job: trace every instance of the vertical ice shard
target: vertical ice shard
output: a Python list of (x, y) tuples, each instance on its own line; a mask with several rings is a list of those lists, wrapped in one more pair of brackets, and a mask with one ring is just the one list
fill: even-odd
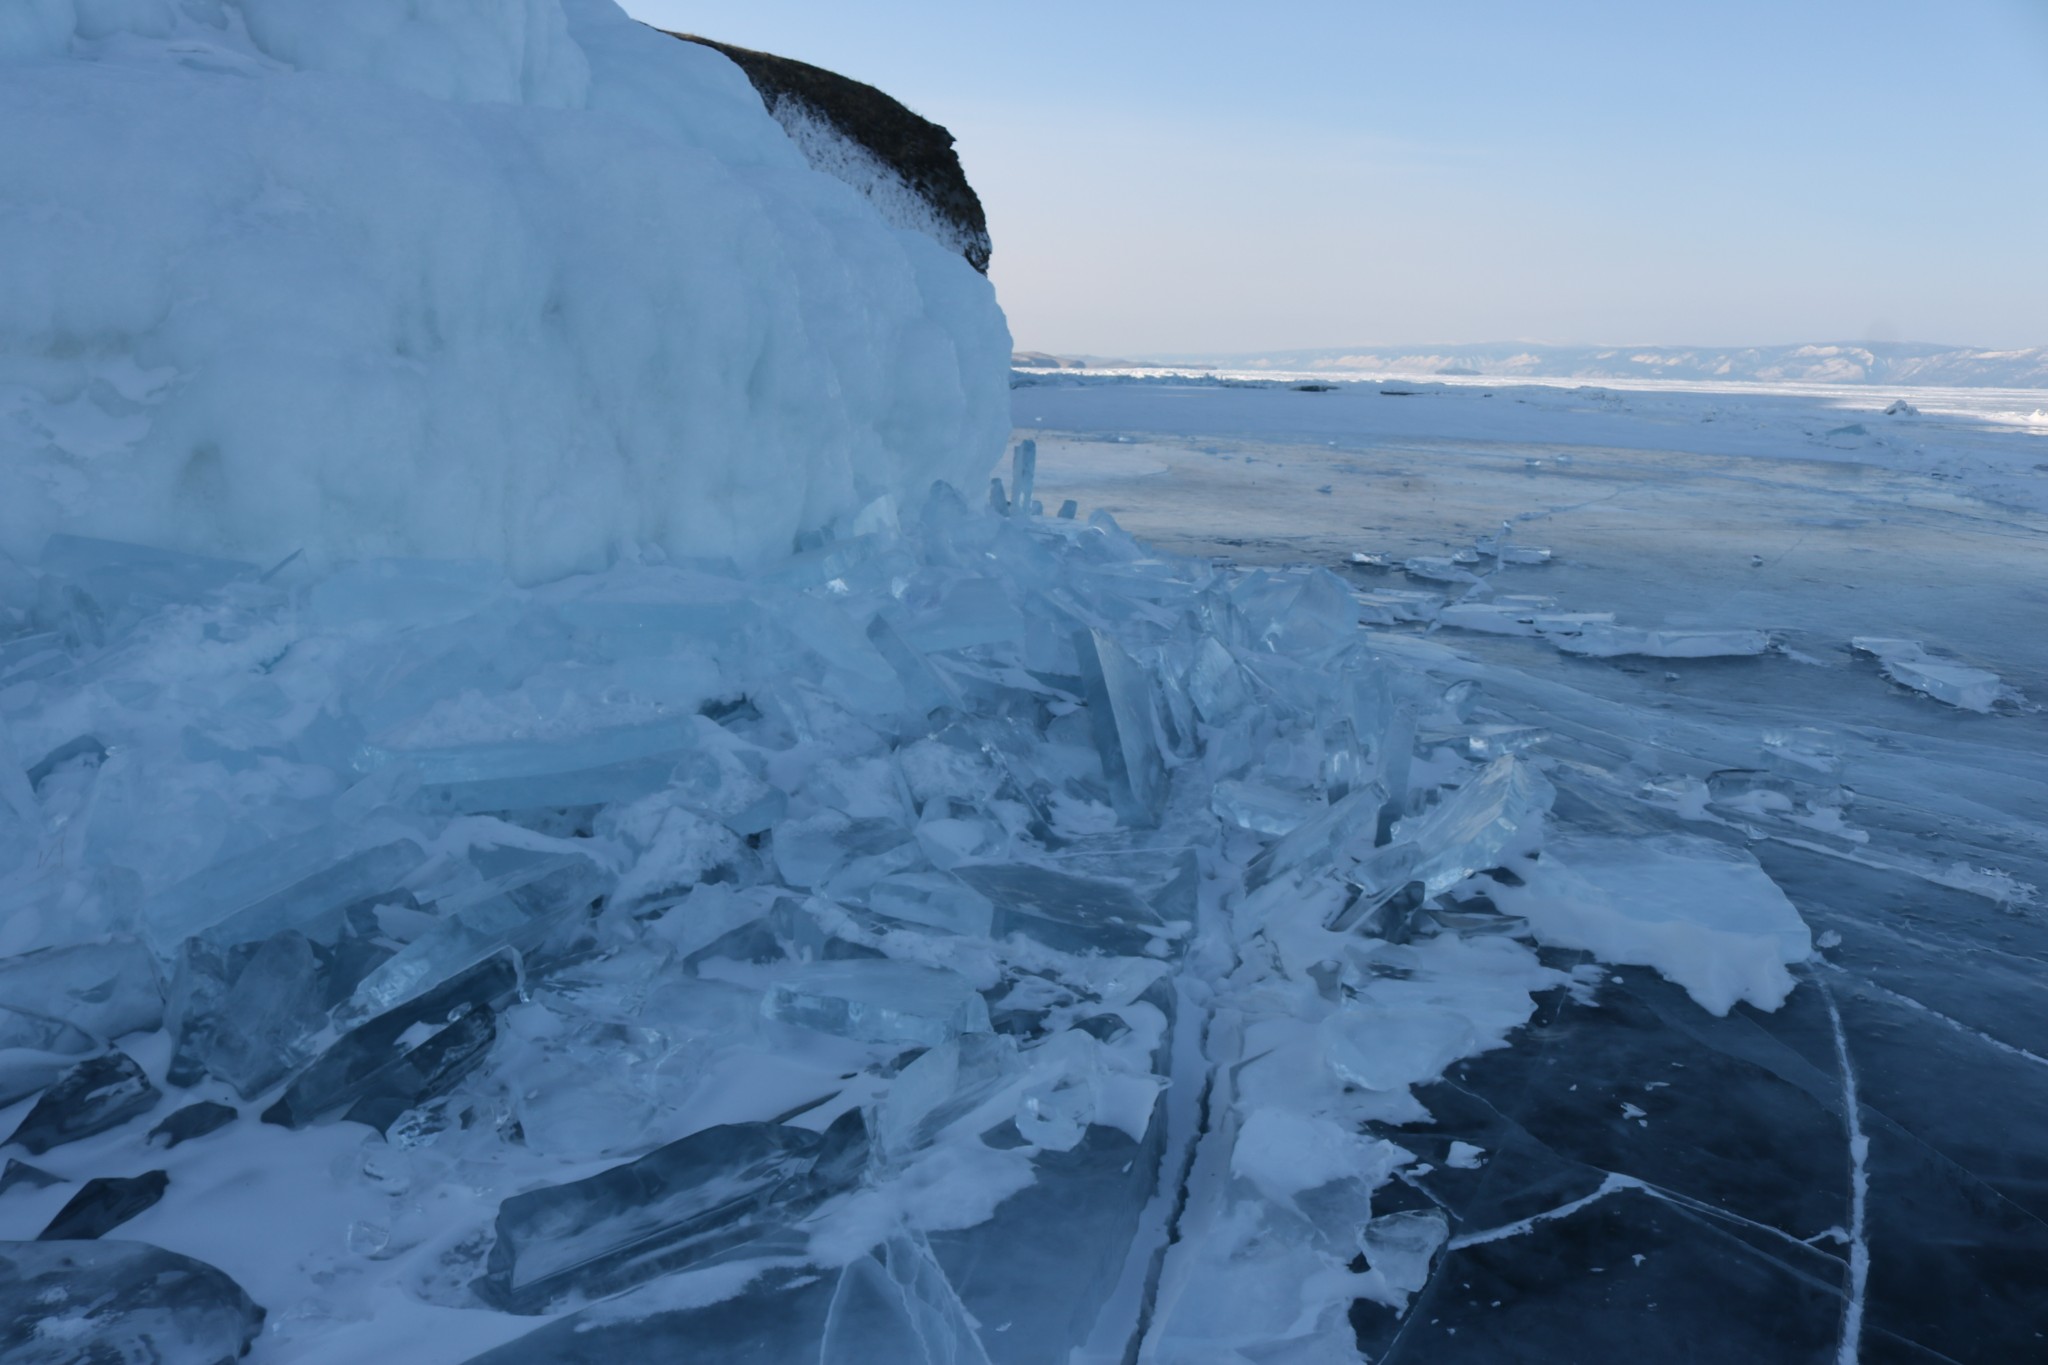
[(977, 1329), (923, 1240), (897, 1235), (875, 1252), (858, 1258), (841, 1272), (819, 1346), (818, 1365), (868, 1365), (885, 1360), (894, 1365), (990, 1365)]
[(1012, 515), (1029, 516), (1034, 512), (1035, 479), (1037, 460), (1036, 440), (1027, 438), (1017, 443), (1013, 450), (1012, 461), (1012, 486), (1013, 504), (1010, 510)]
[(823, 1199), (855, 1182), (866, 1160), (867, 1137), (858, 1112), (850, 1112), (822, 1133), (771, 1123), (730, 1124), (704, 1129), (636, 1160), (578, 1181), (513, 1196), (501, 1204), (487, 1270), (475, 1287), (485, 1300), (507, 1312), (539, 1313), (568, 1296), (601, 1297), (789, 1230)]
[(1167, 769), (1157, 738), (1153, 685), (1149, 675), (1109, 634), (1094, 629), (1075, 638), (1088, 705), (1090, 726), (1119, 815), (1135, 827), (1156, 827), (1165, 807)]

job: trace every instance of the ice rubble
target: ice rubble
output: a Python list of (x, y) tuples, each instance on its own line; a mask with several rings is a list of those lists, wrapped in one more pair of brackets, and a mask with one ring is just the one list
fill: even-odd
[[(656, 556), (529, 589), (478, 566), (383, 561), (305, 576), (62, 537), (31, 567), (5, 565), (0, 673), (9, 761), (0, 771), (0, 1017), (38, 1020), (23, 1143), (60, 1181), (9, 1192), (0, 1213), (30, 1236), (89, 1178), (154, 1164), (172, 1173), (120, 1226), (273, 1292), (268, 1334), (296, 1359), (346, 1359), (377, 1302), (438, 1313), (433, 1359), (474, 1355), (476, 1314), (560, 1318), (488, 1356), (505, 1363), (802, 1328), (849, 1362), (851, 1334), (906, 1333), (946, 1360), (1034, 1361), (1127, 1343), (1145, 1322), (1159, 1360), (1196, 1361), (1219, 1340), (1250, 1350), (1341, 1348), (1353, 1299), (1404, 1305), (1447, 1235), (1440, 1217), (1374, 1213), (1373, 1191), (1413, 1159), (1365, 1128), (1423, 1117), (1412, 1091), (1462, 1056), (1502, 1044), (1565, 974), (1539, 961), (1525, 934), (1665, 969), (1712, 1008), (1780, 1000), (1801, 927), (1752, 864), (1650, 848), (1659, 895), (1638, 906), (1620, 853), (1579, 845), (1530, 865), (1553, 794), (1530, 730), (1481, 721), (1470, 682), (1441, 693), (1370, 647), (1349, 589), (1322, 571), (1243, 571), (1156, 555), (1111, 522), (994, 514), (941, 487), (898, 532), (835, 536), (762, 574)], [(201, 1239), (189, 1163), (247, 1163), (336, 1186), (340, 1224)], [(231, 1296), (193, 1302), (190, 1327), (233, 1319)], [(340, 1156), (318, 1136), (339, 1126), (365, 1136)]]
[(1892, 638), (1857, 637), (1851, 641), (1853, 650), (1875, 657), (1886, 676), (1902, 686), (1960, 709), (1989, 713), (2002, 704), (2018, 704), (2023, 698), (1994, 672), (1930, 655), (1919, 641)]
[(1008, 425), (1007, 330), (986, 279), (932, 238), (890, 226), (859, 192), (812, 169), (727, 58), (633, 23), (608, 0), (523, 0), (501, 5), (390, 0), (27, 0), (0, 11), (0, 341), (0, 549), (26, 559), (59, 531), (273, 563), (298, 552), (318, 564), (379, 555), (479, 556), (530, 582), (599, 566), (634, 544), (756, 563), (887, 493), (907, 502), (938, 477), (969, 488), (998, 454)]

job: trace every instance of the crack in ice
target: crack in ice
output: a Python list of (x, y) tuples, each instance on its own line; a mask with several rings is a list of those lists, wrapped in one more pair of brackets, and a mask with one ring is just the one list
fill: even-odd
[[(2008, 1043), (1992, 1035), (1956, 1019), (1913, 998), (1891, 990), (1865, 978), (1856, 978), (1859, 985), (1928, 1015), (1955, 1030), (1970, 1036), (1999, 1050), (2019, 1057), (2038, 1065), (2048, 1066), (2048, 1059), (2022, 1047)], [(1820, 958), (1818, 964), (1841, 975), (1850, 975), (1846, 968)]]
[(1613, 1194), (1628, 1190), (1646, 1190), (1644, 1183), (1632, 1177), (1610, 1172), (1594, 1191), (1580, 1198), (1513, 1223), (1450, 1239), (1445, 1250), (1453, 1251), (1523, 1235), (1546, 1223), (1569, 1216)]
[(1847, 1047), (1846, 1035), (1834, 997), (1824, 981), (1816, 980), (1831, 1021), (1843, 1086), (1843, 1099), (1851, 1162), (1851, 1209), (1849, 1283), (1836, 1365), (1855, 1365), (1859, 1358), (1861, 1332), (1869, 1267), (1866, 1215), (1868, 1139), (1861, 1127), (1856, 1082)]

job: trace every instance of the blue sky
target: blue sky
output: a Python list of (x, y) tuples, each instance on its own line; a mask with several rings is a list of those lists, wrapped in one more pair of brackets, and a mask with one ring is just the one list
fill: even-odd
[(815, 62), (877, 85), (952, 130), (992, 221), (996, 280), (1020, 347), (1116, 355), (1408, 342), (1532, 341), (1751, 344), (1873, 338), (2005, 347), (2048, 344), (2048, 0), (1720, 0), (1712, 5), (1595, 0), (1226, 4), (1203, 0), (1043, 0), (1027, 7), (944, 0), (626, 0), (639, 18)]

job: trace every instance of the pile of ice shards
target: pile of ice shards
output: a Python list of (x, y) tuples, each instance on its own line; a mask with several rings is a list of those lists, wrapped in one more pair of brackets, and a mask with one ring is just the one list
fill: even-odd
[(942, 485), (908, 526), (885, 504), (766, 574), (646, 559), (527, 590), (480, 564), (368, 562), (311, 580), (110, 543), (56, 539), (36, 566), (0, 569), (0, 1118), (11, 1143), (0, 1198), (0, 1305), (10, 1359), (59, 1359), (78, 1342), (150, 1342), (163, 1360), (265, 1359), (566, 1360), (1047, 1361), (1119, 1359), (1143, 1333), (1152, 1360), (1213, 1360), (1221, 1350), (1348, 1350), (1351, 1301), (1406, 1302), (1446, 1236), (1438, 1214), (1374, 1214), (1373, 1192), (1413, 1158), (1365, 1129), (1422, 1113), (1409, 1090), (1524, 1022), (1533, 992), (1562, 983), (1475, 877), (1535, 848), (1552, 791), (1523, 732), (1475, 722), (1469, 682), (1442, 694), (1373, 654), (1351, 591), (1330, 573), (1233, 570), (1154, 554), (1100, 515), (1086, 521), (974, 507)]

